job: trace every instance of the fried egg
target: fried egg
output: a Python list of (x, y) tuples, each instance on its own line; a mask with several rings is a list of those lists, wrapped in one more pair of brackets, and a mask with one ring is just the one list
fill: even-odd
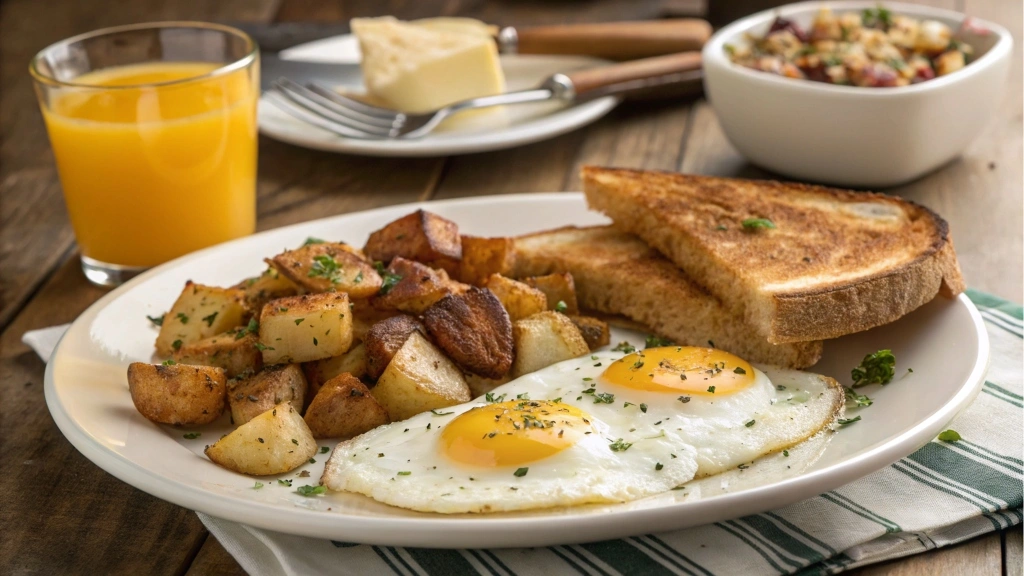
[(713, 348), (669, 346), (644, 350), (607, 351), (559, 363), (510, 382), (471, 402), (432, 412), (378, 428), (338, 445), (326, 466), (321, 482), (330, 489), (364, 494), (385, 503), (415, 510), (446, 513), (507, 511), (633, 500), (669, 490), (695, 478), (743, 467), (762, 455), (784, 450), (829, 427), (840, 414), (845, 401), (842, 388), (832, 379), (799, 371), (755, 366), (736, 356)]

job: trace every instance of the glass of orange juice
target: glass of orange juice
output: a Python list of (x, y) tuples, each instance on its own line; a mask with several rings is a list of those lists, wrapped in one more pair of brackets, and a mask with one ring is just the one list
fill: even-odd
[(257, 105), (259, 94), (259, 57), (256, 43), (241, 31), (212, 23), (170, 22), (108, 28), (68, 39), (42, 50), (32, 61), (30, 67), (58, 169), (68, 212), (78, 242), (84, 273), (95, 284), (116, 285), (147, 268), (201, 248), (253, 233), (256, 219)]

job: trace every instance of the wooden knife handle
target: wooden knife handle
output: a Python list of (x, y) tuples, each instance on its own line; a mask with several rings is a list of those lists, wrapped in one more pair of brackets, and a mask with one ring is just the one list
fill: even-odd
[(542, 26), (517, 29), (518, 43), (518, 52), (522, 54), (560, 54), (585, 55), (615, 60), (627, 60), (701, 49), (711, 34), (711, 26), (702, 19), (680, 18), (661, 20)]
[(576, 98), (598, 94), (617, 94), (645, 89), (677, 82), (692, 82), (695, 77), (698, 81), (701, 68), (701, 55), (699, 51), (691, 51), (637, 60), (570, 72), (564, 74), (572, 83)]

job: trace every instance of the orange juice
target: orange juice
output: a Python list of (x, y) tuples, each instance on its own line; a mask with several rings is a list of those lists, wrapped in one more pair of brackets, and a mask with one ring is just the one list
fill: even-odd
[(52, 97), (43, 110), (70, 217), (82, 254), (103, 263), (143, 267), (158, 264), (197, 249), (254, 232), (257, 141), (256, 109), (258, 81), (249, 68), (203, 77), (221, 66), (208, 63), (157, 62), (98, 70), (75, 78), (74, 84), (90, 88), (67, 88)]

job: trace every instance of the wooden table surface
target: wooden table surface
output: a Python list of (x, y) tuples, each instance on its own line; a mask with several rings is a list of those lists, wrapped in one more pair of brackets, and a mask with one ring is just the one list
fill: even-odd
[[(157, 499), (118, 481), (81, 456), (61, 435), (46, 410), (43, 394), (43, 363), (20, 341), (24, 331), (69, 322), (107, 291), (90, 285), (83, 277), (43, 124), (25, 67), (36, 51), (62, 38), (110, 25), (176, 19), (223, 21), (343, 21), (356, 16), (394, 14), (405, 19), (437, 15), (464, 15), (512, 25), (573, 21), (654, 18), (682, 14), (700, 6), (693, 1), (511, 1), (436, 0), (414, 2), (371, 0), (134, 0), (130, 2), (5, 0), (0, 5), (0, 301), (0, 529), (0, 572), (14, 574), (240, 574), (242, 569), (206, 531), (193, 512)], [(414, 201), (515, 192), (579, 190), (578, 169), (584, 163), (763, 178), (768, 174), (745, 162), (727, 143), (707, 102), (696, 101), (626, 104), (590, 127), (544, 142), (506, 151), (437, 159), (372, 159), (322, 153), (260, 139), (259, 228), (263, 230), (331, 215)], [(995, 21), (1013, 30), (1017, 45), (1011, 80), (991, 123), (962, 158), (915, 183), (889, 191), (930, 206), (949, 220), (968, 285), (1017, 301), (1022, 301), (1022, 155), (1021, 2), (1017, 0), (926, 0), (930, 3)], [(860, 574), (1021, 574), (1021, 533), (1020, 529), (987, 535), (961, 545), (861, 570)]]

